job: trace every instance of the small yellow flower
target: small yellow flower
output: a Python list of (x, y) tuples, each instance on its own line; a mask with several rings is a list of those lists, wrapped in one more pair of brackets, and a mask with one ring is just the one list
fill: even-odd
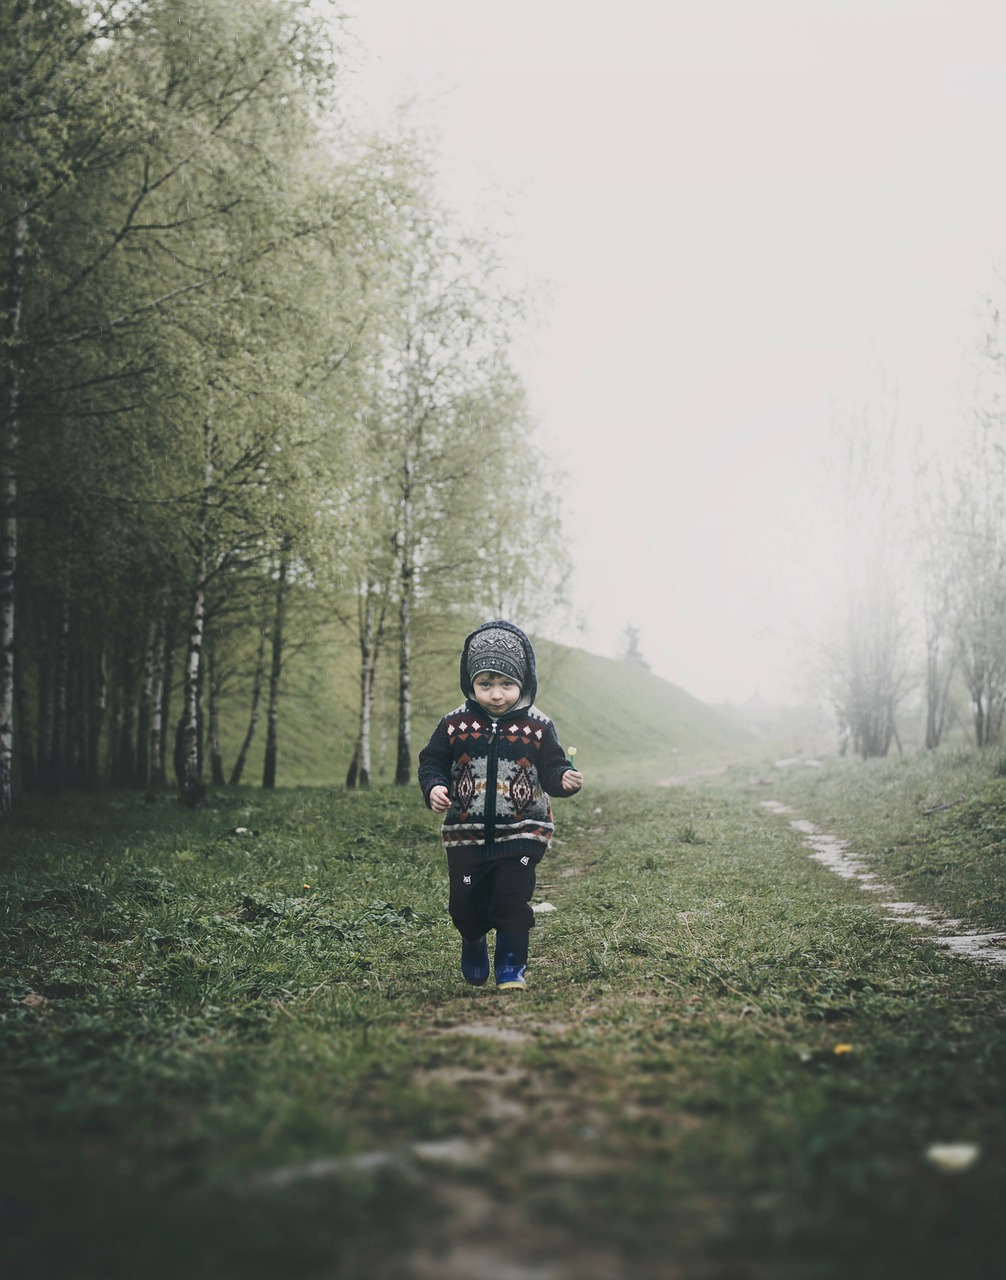
[(848, 1043), (842, 1043), (834, 1046), (833, 1053), (837, 1056), (842, 1056), (851, 1054), (853, 1051), (853, 1046)]
[(568, 755), (572, 764), (575, 760), (575, 757), (577, 753), (577, 749), (574, 745), (568, 748)]

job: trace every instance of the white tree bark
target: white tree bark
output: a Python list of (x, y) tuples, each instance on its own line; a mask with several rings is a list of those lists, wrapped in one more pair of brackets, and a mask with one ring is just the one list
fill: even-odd
[(0, 817), (11, 811), (13, 800), (15, 645), (15, 582), (18, 542), (17, 502), (18, 498), (18, 453), (20, 438), (21, 388), (18, 352), (22, 331), (22, 313), (28, 228), (27, 201), (23, 199), (14, 227), (5, 311), (7, 337), (12, 355), (5, 390), (0, 445), (0, 584)]
[(276, 586), (272, 636), (272, 651), (266, 721), (267, 725), (262, 788), (271, 789), (275, 787), (277, 770), (279, 690), (282, 667), (287, 581), (289, 569), (289, 547), (284, 545), (280, 558)]
[(192, 612), (184, 675), (183, 696), (183, 710), (179, 733), (177, 771), (182, 799), (191, 804), (197, 803), (203, 792), (199, 751), (199, 690), (205, 629), (209, 550), (209, 509), (214, 478), (212, 422), (208, 414), (203, 429), (204, 444), (203, 493), (198, 536), (195, 580), (193, 585)]

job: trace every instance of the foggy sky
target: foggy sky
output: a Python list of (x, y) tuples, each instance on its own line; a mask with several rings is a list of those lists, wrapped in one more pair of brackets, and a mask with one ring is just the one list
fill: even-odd
[(824, 492), (835, 417), (897, 389), (899, 414), (949, 438), (960, 431), (962, 355), (975, 342), (978, 304), (1006, 253), (1006, 169), (1001, 162), (1006, 111), (1006, 10), (995, 4), (829, 0), (602, 4), (519, 0), (504, 7), (463, 0), (360, 0), (351, 23), (371, 55), (357, 89), (376, 114), (409, 93), (442, 135), (444, 190), (467, 214), (496, 217), (517, 271), (550, 281), (552, 303), (525, 363), (543, 442), (569, 477), (566, 487), (578, 606), (591, 624), (581, 638), (557, 628), (554, 636), (611, 655), (626, 622), (639, 627), (643, 652), (658, 673), (709, 701), (798, 695), (793, 637), (820, 624), (839, 554)]

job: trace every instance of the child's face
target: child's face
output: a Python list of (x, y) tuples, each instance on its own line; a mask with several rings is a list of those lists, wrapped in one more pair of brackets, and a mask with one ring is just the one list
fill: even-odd
[(476, 677), (473, 683), (475, 699), (486, 711), (495, 716), (503, 715), (517, 703), (521, 693), (521, 687), (511, 678), (505, 675), (493, 672), (481, 672)]

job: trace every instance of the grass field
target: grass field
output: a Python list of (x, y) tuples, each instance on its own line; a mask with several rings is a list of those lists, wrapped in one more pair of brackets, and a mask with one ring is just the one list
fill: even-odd
[[(539, 678), (538, 705), (556, 721), (562, 742), (578, 746), (583, 764), (595, 771), (603, 764), (607, 781), (649, 780), (756, 750), (758, 741), (720, 713), (644, 668), (536, 638)], [(331, 629), (317, 636), (314, 645), (292, 654), (284, 670), (279, 725), (279, 781), (281, 785), (342, 785), (358, 733), (358, 655), (347, 633)], [(464, 637), (472, 626), (452, 615), (417, 622), (412, 677), (414, 757), (425, 743), (442, 715), (461, 703), (458, 663)], [(376, 779), (385, 780), (394, 775), (397, 722), (395, 654), (386, 654), (378, 672), (372, 730), (372, 767)], [(222, 734), (225, 772), (230, 770), (246, 728), (251, 675), (249, 670), (232, 681), (222, 700)], [(256, 784), (261, 778), (264, 734), (260, 725), (243, 781)]]
[[(556, 906), (533, 933), (529, 991), (506, 995), (461, 982), (434, 820), (411, 789), (352, 794), (319, 788), (223, 793), (197, 811), (126, 795), (23, 802), (3, 835), (3, 1273), (24, 1278), (249, 1277), (493, 1280), (829, 1280), (833, 1277), (982, 1277), (999, 1268), (1006, 1180), (1006, 972), (952, 958), (919, 929), (886, 921), (872, 897), (813, 862), (795, 830), (759, 803), (769, 795), (847, 839), (910, 896), (990, 928), (1003, 921), (1006, 786), (996, 759), (963, 751), (936, 758), (787, 770), (745, 763), (676, 787), (594, 787), (558, 807), (559, 839), (540, 869), (538, 899)], [(975, 1143), (981, 1155), (967, 1171), (947, 1174), (925, 1158), (932, 1143)]]

